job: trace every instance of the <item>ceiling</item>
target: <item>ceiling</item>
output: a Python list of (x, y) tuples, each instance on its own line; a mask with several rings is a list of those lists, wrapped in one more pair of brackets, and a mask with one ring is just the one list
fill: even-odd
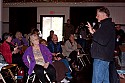
[(125, 0), (3, 0), (3, 3), (12, 3), (23, 2), (21, 3), (30, 2), (125, 2)]

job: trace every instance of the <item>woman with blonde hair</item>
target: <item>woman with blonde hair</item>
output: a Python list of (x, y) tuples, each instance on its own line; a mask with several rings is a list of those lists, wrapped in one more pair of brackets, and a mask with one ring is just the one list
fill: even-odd
[[(23, 60), (26, 66), (29, 68), (28, 72), (29, 76), (30, 74), (31, 76), (33, 69), (34, 71), (35, 72), (37, 76), (40, 80), (42, 83), (45, 83), (46, 81), (44, 77), (44, 71), (46, 71), (50, 79), (50, 81), (54, 83), (56, 80), (56, 71), (52, 64), (52, 55), (48, 48), (44, 45), (40, 44), (39, 43), (39, 39), (38, 35), (34, 34), (30, 36), (30, 38), (31, 46), (27, 48), (23, 56)], [(30, 61), (30, 63), (28, 62)], [(29, 58), (29, 61), (28, 60)]]
[(16, 45), (17, 45), (20, 50), (22, 50), (23, 45), (24, 46), (28, 46), (28, 40), (27, 42), (26, 38), (23, 37), (21, 32), (17, 31), (15, 35), (15, 38), (11, 41)]

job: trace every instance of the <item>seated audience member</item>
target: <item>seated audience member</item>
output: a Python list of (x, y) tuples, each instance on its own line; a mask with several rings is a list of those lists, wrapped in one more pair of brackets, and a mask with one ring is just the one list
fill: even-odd
[(47, 41), (44, 39), (40, 38), (40, 44), (42, 44), (46, 46), (47, 46)]
[(67, 19), (67, 23), (64, 24), (63, 35), (64, 33), (64, 42), (67, 41), (70, 35), (70, 34), (74, 34), (74, 26), (70, 23), (70, 19)]
[[(55, 60), (58, 54), (62, 54), (62, 49), (61, 44), (62, 43), (58, 42), (58, 38), (57, 35), (53, 34), (52, 39), (53, 40), (48, 43), (48, 47), (54, 58), (54, 60)], [(66, 75), (70, 80), (72, 78), (70, 69), (69, 68), (69, 64), (67, 60), (68, 59), (62, 58), (64, 59), (59, 60), (64, 63), (68, 69), (68, 73), (67, 71)]]
[(57, 41), (59, 40), (58, 39), (57, 35), (53, 34), (52, 39), (53, 40), (48, 43), (48, 47), (53, 56), (55, 56), (59, 53), (62, 53), (61, 43)]
[(73, 51), (77, 50), (77, 44), (74, 38), (74, 35), (72, 34), (70, 34), (69, 38), (70, 39), (65, 42), (63, 52), (64, 56), (69, 57), (70, 53)]
[(16, 47), (12, 42), (12, 34), (10, 33), (4, 33), (2, 36), (3, 42), (1, 46), (0, 47), (1, 54), (4, 56), (5, 60), (8, 64), (11, 64), (12, 62), (12, 57), (13, 55), (18, 53), (19, 52), (18, 47), (19, 46)]
[(30, 74), (31, 76), (33, 69), (34, 71), (35, 72), (37, 76), (40, 80), (42, 83), (46, 83), (46, 81), (44, 77), (44, 71), (46, 71), (49, 77), (51, 82), (55, 83), (56, 79), (56, 71), (52, 64), (52, 55), (48, 48), (44, 45), (40, 44), (39, 43), (39, 39), (38, 35), (34, 34), (33, 33), (30, 37), (30, 40), (31, 46), (27, 48), (23, 56), (23, 60), (25, 64), (29, 69), (28, 72), (29, 76)]
[(52, 31), (51, 29), (50, 34), (47, 38), (47, 42), (49, 43), (51, 41), (52, 37), (52, 36), (54, 33), (53, 29)]
[(74, 68), (76, 67), (77, 63), (77, 44), (74, 38), (74, 36), (75, 35), (71, 34), (70, 33), (69, 40), (66, 41), (64, 47), (63, 52), (64, 56), (65, 56), (71, 59), (70, 61), (70, 65)]
[(21, 52), (23, 46), (28, 46), (28, 40), (27, 42), (26, 38), (23, 37), (21, 32), (17, 31), (15, 35), (16, 39), (15, 37), (12, 41), (15, 45), (17, 45)]

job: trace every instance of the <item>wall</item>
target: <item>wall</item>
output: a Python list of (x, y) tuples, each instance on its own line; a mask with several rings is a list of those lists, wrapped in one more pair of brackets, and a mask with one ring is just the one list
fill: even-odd
[(2, 32), (4, 33), (5, 32), (9, 32), (9, 8), (3, 8), (3, 15), (2, 13), (3, 17), (3, 19), (2, 17), (3, 21)]
[[(9, 7), (37, 7), (37, 23), (41, 22), (40, 21), (40, 15), (65, 15), (65, 23), (67, 19), (70, 18), (70, 7), (75, 7), (73, 6), (78, 7), (78, 6), (81, 7), (96, 6), (107, 6), (109, 9), (111, 13), (111, 17), (112, 17), (114, 22), (118, 24), (125, 24), (125, 3), (82, 3), (78, 2), (80, 3), (4, 3), (3, 6), (3, 22), (7, 22), (3, 24), (3, 32), (9, 31), (9, 25), (8, 27), (9, 17)], [(39, 28), (40, 26), (38, 23), (37, 27)]]
[(111, 16), (113, 20), (116, 24), (125, 24), (125, 10), (124, 12), (125, 8), (124, 6), (122, 7), (118, 6), (120, 7), (108, 7), (111, 13)]
[[(40, 15), (65, 15), (65, 23), (66, 21), (69, 17), (69, 7), (37, 7), (37, 23), (40, 23)], [(40, 31), (40, 24), (37, 24), (37, 27)]]

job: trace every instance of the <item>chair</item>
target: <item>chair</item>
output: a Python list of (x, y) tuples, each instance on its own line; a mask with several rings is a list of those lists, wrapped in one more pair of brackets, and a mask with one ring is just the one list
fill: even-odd
[(3, 82), (6, 83), (1, 73), (1, 71), (2, 67), (6, 66), (0, 63), (0, 80), (1, 78)]
[(88, 55), (90, 54), (86, 53), (85, 52), (79, 43), (78, 45), (77, 43), (77, 49), (79, 50), (78, 53), (77, 57), (80, 61), (83, 67), (86, 66), (85, 60), (83, 59), (84, 55), (87, 60), (90, 65), (91, 63), (88, 57)]
[[(11, 72), (11, 68), (15, 67), (18, 68), (17, 64), (7, 64), (7, 63), (1, 53), (0, 54), (0, 77), (3, 81), (5, 83), (7, 82), (3, 79), (5, 78), (10, 74), (11, 77), (15, 83), (16, 83), (16, 80), (14, 75), (12, 71)], [(3, 77), (2, 73), (5, 72), (6, 72), (7, 75), (4, 77)]]
[(28, 74), (27, 81), (26, 83), (27, 83), (30, 81), (28, 80), (32, 78), (32, 83), (34, 82), (35, 78), (36, 75), (34, 71), (33, 71), (30, 77)]
[(1, 78), (3, 82), (6, 83), (1, 73), (0, 74), (0, 80)]
[(4, 78), (7, 76), (9, 76), (9, 73), (10, 75), (15, 83), (16, 83), (16, 80), (14, 75), (12, 71), (11, 72), (11, 68), (14, 66), (10, 65), (9, 65), (2, 67), (2, 69), (3, 73), (5, 71), (7, 74)]
[[(14, 64), (16, 65), (11, 64), (7, 65), (9, 64), (3, 64), (3, 67), (1, 69), (1, 73), (0, 73), (3, 78), (5, 78), (9, 76), (11, 76), (12, 80), (13, 78), (14, 83), (16, 83), (16, 79), (11, 69), (15, 67), (16, 66), (18, 65)], [(2, 74), (3, 73), (5, 72), (6, 74), (7, 75), (3, 77)], [(6, 83), (4, 79), (2, 79), (4, 83)]]
[(77, 57), (80, 61), (83, 67), (87, 65), (86, 64), (82, 57), (84, 57), (80, 54), (78, 55), (77, 56)]
[(85, 59), (84, 61), (83, 57), (84, 55), (87, 60), (90, 65), (91, 63), (88, 57), (86, 57), (90, 54), (82, 53), (84, 54), (78, 54), (77, 57), (80, 61), (83, 67), (86, 66)]
[(88, 57), (89, 54), (85, 53), (84, 52), (83, 57), (84, 55), (89, 63), (90, 65), (91, 63)]

